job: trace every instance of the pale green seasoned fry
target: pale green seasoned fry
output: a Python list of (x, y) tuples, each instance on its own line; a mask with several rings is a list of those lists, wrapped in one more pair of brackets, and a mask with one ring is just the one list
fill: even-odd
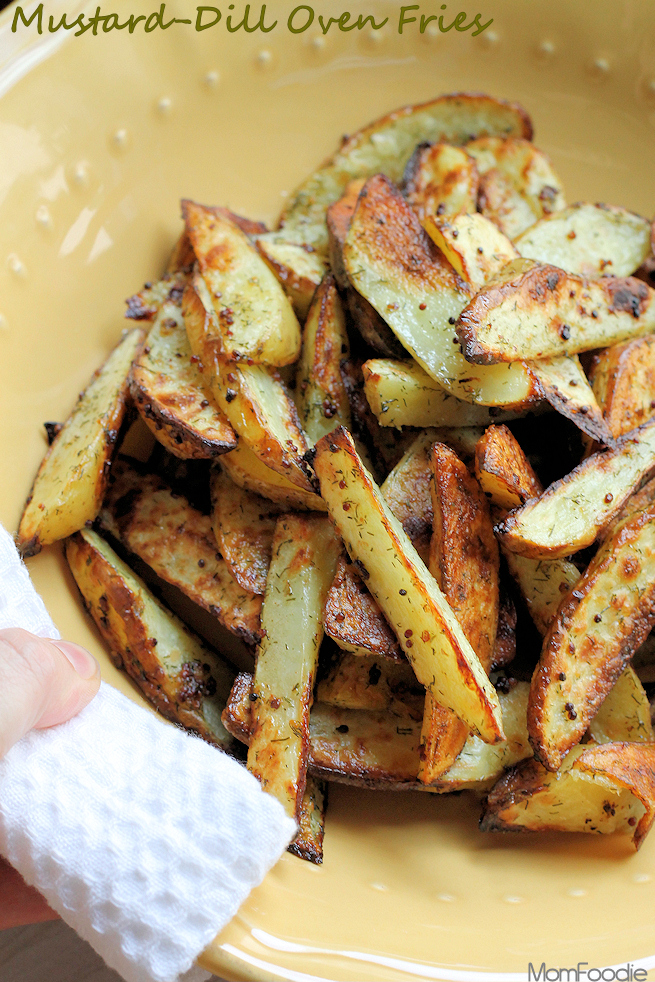
[(340, 546), (327, 517), (289, 514), (281, 517), (277, 522), (262, 614), (263, 639), (259, 647), (253, 687), (252, 734), (248, 755), (248, 768), (260, 781), (264, 789), (278, 798), (289, 815), (298, 820), (306, 779), (309, 742), (309, 716), (319, 650), (323, 635), (322, 614), (326, 596), (333, 577)]

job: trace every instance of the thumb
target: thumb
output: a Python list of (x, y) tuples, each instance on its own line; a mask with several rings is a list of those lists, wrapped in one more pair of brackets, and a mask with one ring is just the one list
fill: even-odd
[(64, 722), (76, 714), (88, 704), (97, 692), (100, 682), (100, 673), (98, 664), (91, 654), (78, 645), (68, 642), (43, 639), (21, 629), (13, 628), (0, 631), (0, 758), (32, 728), (45, 728)]

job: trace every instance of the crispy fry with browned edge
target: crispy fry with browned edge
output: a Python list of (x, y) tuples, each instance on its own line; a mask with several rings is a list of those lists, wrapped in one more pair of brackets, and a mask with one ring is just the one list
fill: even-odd
[(351, 565), (343, 555), (338, 563), (334, 579), (327, 596), (324, 612), (324, 626), (326, 634), (343, 650), (359, 655), (374, 655), (378, 657), (398, 661), (403, 658), (398, 642), (376, 602), (366, 587), (356, 567)]
[(550, 773), (536, 760), (524, 760), (506, 774), (488, 796), (480, 826), (482, 831), (540, 831), (551, 830), (608, 834), (618, 832), (632, 835), (635, 848), (639, 848), (655, 817), (655, 745), (622, 742), (576, 748), (570, 752), (556, 774)]
[(237, 439), (233, 429), (217, 406), (196, 363), (192, 361), (192, 354), (182, 316), (181, 303), (186, 277), (179, 274), (171, 281), (173, 285), (166, 299), (162, 302), (146, 340), (135, 357), (130, 376), (130, 393), (144, 421), (159, 442), (176, 456), (189, 459), (209, 458), (236, 448)]
[(328, 208), (326, 217), (329, 240), (329, 253), (330, 265), (339, 288), (345, 295), (351, 319), (364, 340), (379, 354), (390, 357), (404, 357), (404, 349), (389, 327), (370, 304), (351, 286), (343, 261), (343, 247), (360, 191), (365, 183), (364, 179), (349, 182), (342, 197)]
[(201, 277), (197, 276), (185, 289), (183, 297), (183, 309), (186, 328), (193, 354), (199, 358), (216, 401), (242, 440), (265, 464), (305, 491), (313, 490), (302, 467), (302, 455), (307, 449), (306, 439), (301, 429), (296, 409), (277, 372), (269, 366), (229, 362), (225, 359), (217, 334), (216, 319), (210, 305), (210, 299)]
[(91, 530), (84, 529), (66, 541), (66, 557), (87, 609), (109, 647), (112, 660), (129, 675), (151, 703), (167, 718), (197, 733), (209, 742), (229, 751), (234, 743), (221, 721), (221, 713), (226, 703), (235, 673), (221, 658), (194, 635), (150, 593), (146, 586), (120, 559), (103, 539)]
[(408, 202), (417, 213), (422, 222), (430, 215), (453, 215), (476, 212), (478, 194), (479, 176), (475, 160), (462, 148), (446, 143), (422, 144), (417, 146), (405, 169), (401, 188)]
[(212, 526), (220, 552), (234, 578), (242, 588), (254, 594), (264, 595), (273, 539), (277, 517), (281, 510), (281, 506), (239, 487), (221, 469), (215, 469), (211, 476)]
[(500, 101), (485, 95), (458, 93), (446, 95), (422, 104), (406, 107), (386, 115), (348, 137), (331, 160), (307, 179), (295, 192), (282, 215), (280, 236), (292, 243), (310, 245), (323, 257), (327, 251), (325, 213), (328, 206), (341, 197), (346, 186), (351, 180), (383, 172), (393, 181), (401, 180), (407, 162), (420, 142), (445, 142), (462, 145), (473, 136), (491, 135), (523, 137), (528, 140), (532, 138), (532, 124), (525, 110), (517, 104)]
[(233, 577), (227, 565), (218, 552), (210, 518), (193, 508), (182, 495), (175, 493), (155, 475), (142, 475), (122, 464), (113, 468), (113, 478), (101, 512), (101, 524), (128, 549), (149, 565), (160, 578), (177, 587), (198, 605), (207, 610), (232, 633), (251, 645), (261, 637), (260, 615), (262, 602), (260, 597), (244, 590)]
[(638, 427), (651, 418), (655, 412), (655, 337), (649, 336), (606, 348), (595, 355), (590, 368), (590, 379), (594, 392), (603, 412), (604, 418), (612, 437), (617, 438)]
[(300, 327), (289, 301), (278, 281), (243, 231), (220, 209), (209, 208), (188, 200), (182, 200), (182, 211), (186, 229), (212, 302), (222, 350), (227, 360), (283, 366), (294, 362), (298, 357), (301, 340)]
[(603, 204), (577, 203), (555, 214), (545, 216), (516, 239), (515, 244), (520, 255), (589, 278), (610, 275), (622, 277), (632, 275), (642, 264), (650, 252), (650, 223), (645, 219), (622, 208)]
[[(419, 757), (419, 745), (423, 699), (410, 693), (380, 711), (349, 709), (314, 702), (310, 716), (309, 773), (331, 781), (387, 790), (415, 790), (441, 793), (471, 788), (485, 791), (503, 774), (503, 770), (530, 755), (526, 726), (526, 708), (529, 685), (519, 682), (506, 693), (498, 693), (507, 739), (494, 745), (485, 744), (479, 737), (471, 735), (455, 763), (434, 786), (426, 786), (416, 779)], [(223, 716), (224, 725), (236, 738), (246, 743), (250, 740), (252, 677), (246, 673), (237, 676)]]
[(289, 815), (298, 820), (305, 787), (309, 747), (309, 717), (319, 650), (323, 636), (322, 615), (326, 594), (333, 577), (340, 545), (327, 517), (289, 514), (279, 517), (276, 527), (262, 615), (263, 638), (258, 649), (253, 687), (252, 732), (248, 754), (248, 768), (260, 781), (264, 790), (278, 798)]
[(305, 792), (302, 797), (298, 821), (299, 829), (292, 843), (287, 847), (287, 851), (307, 861), (320, 865), (323, 861), (323, 848), (325, 817), (328, 801), (328, 787), (327, 783), (308, 774), (306, 778)]
[(655, 468), (655, 419), (619, 439), (612, 450), (597, 453), (587, 458), (570, 473), (554, 483), (541, 495), (528, 501), (522, 507), (508, 515), (497, 527), (502, 544), (510, 551), (533, 558), (555, 558), (570, 555), (591, 544), (618, 513), (640, 481)]
[(368, 587), (377, 600), (405, 650), (419, 680), (441, 704), (451, 709), (486, 742), (495, 743), (503, 739), (502, 721), (496, 692), (437, 585), (358, 457), (351, 437), (342, 427), (317, 443), (314, 466), (328, 510), (352, 558), (357, 560)]
[[(429, 218), (424, 225), (430, 236), (456, 270), (474, 290), (479, 290), (507, 264), (518, 258), (518, 253), (509, 239), (483, 215), (458, 215), (449, 220)], [(602, 443), (611, 443), (611, 435), (595, 396), (576, 355), (547, 358), (531, 362), (526, 365), (545, 399), (560, 413), (570, 419), (589, 437)]]
[(510, 510), (521, 506), (529, 499), (540, 495), (543, 491), (542, 485), (516, 439), (506, 425), (494, 425), (488, 427), (484, 435), (477, 443), (475, 453), (475, 469), (476, 477), (482, 489), (496, 507)]
[(520, 259), (508, 264), (501, 273), (486, 284), (462, 311), (455, 327), (466, 361), (487, 368), (497, 363), (510, 363), (575, 354), (655, 332), (655, 291), (634, 277), (607, 277), (591, 280), (527, 259)]
[[(490, 670), (495, 644), (499, 610), (499, 551), (494, 535), (488, 504), (477, 482), (454, 452), (446, 445), (435, 442), (431, 452), (432, 476), (431, 489), (434, 517), (428, 567), (486, 672)], [(427, 691), (426, 696), (421, 741), (421, 761), (417, 778), (429, 785), (450, 767), (463, 747), (468, 735), (468, 729), (454, 713), (442, 706)]]
[(303, 331), (302, 350), (296, 373), (297, 402), (301, 424), (308, 440), (312, 445), (339, 423), (350, 429), (350, 404), (340, 367), (341, 361), (349, 357), (349, 343), (343, 310), (332, 273), (326, 275), (316, 291)]
[(423, 690), (417, 681), (414, 672), (405, 658), (397, 662), (369, 655), (357, 655), (336, 648), (327, 670), (316, 686), (316, 701), (330, 705), (352, 709), (382, 709), (392, 706), (399, 698), (401, 702), (409, 695), (423, 697)]
[(416, 215), (388, 179), (380, 174), (368, 180), (360, 195), (344, 247), (343, 256), (348, 275), (355, 288), (370, 302), (391, 328), (407, 350), (428, 374), (452, 394), (466, 401), (490, 405), (522, 407), (539, 400), (542, 395), (524, 365), (472, 368), (461, 353), (453, 328), (461, 312), (469, 302), (473, 291), (457, 274), (424, 231)]
[(325, 504), (320, 496), (313, 491), (305, 490), (292, 483), (285, 476), (269, 467), (242, 442), (236, 449), (221, 457), (220, 467), (226, 472), (234, 483), (245, 490), (251, 491), (283, 506), (288, 509), (308, 510), (321, 512), (326, 510)]
[(297, 242), (289, 241), (283, 232), (267, 232), (257, 237), (255, 244), (259, 254), (278, 280), (291, 303), (298, 318), (303, 322), (306, 318), (315, 290), (328, 270), (325, 257)]
[(528, 715), (530, 739), (537, 757), (549, 770), (556, 770), (566, 754), (581, 738), (608, 693), (655, 622), (655, 503), (651, 502), (640, 511), (627, 517), (603, 543), (581, 579), (562, 603), (545, 639), (540, 661), (532, 680)]
[(364, 389), (367, 400), (380, 425), (386, 427), (451, 427), (484, 426), (496, 420), (514, 419), (518, 413), (465, 402), (452, 395), (436, 382), (415, 362), (384, 359), (372, 359), (363, 363)]
[(610, 743), (623, 741), (645, 743), (655, 742), (655, 737), (651, 720), (651, 712), (648, 697), (633, 667), (629, 666), (621, 674), (596, 713), (589, 726), (588, 733), (589, 738), (597, 743)]
[(93, 377), (68, 418), (55, 437), (40, 465), (22, 514), (16, 538), (17, 546), (23, 557), (36, 555), (42, 547), (70, 535), (95, 519), (100, 509), (107, 485), (111, 460), (125, 414), (130, 366), (145, 333), (137, 329), (126, 334)]

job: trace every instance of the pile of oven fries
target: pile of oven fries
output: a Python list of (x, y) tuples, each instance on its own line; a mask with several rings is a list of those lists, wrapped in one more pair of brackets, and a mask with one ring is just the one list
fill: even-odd
[[(455, 95), (399, 110), (354, 134), (294, 195), (275, 232), (220, 208), (182, 201), (185, 228), (163, 278), (128, 300), (128, 317), (136, 320), (54, 435), (22, 515), (17, 542), (26, 556), (61, 538), (85, 604), (119, 664), (163, 714), (232, 753), (247, 744), (247, 766), (300, 824), (294, 852), (321, 862), (327, 779), (379, 788), (486, 792), (481, 828), (629, 833), (638, 847), (655, 817), (655, 741), (644, 682), (655, 681), (650, 633), (655, 617), (655, 292), (647, 283), (653, 265), (650, 222), (617, 206), (570, 204), (548, 158), (533, 145), (530, 119), (520, 107), (484, 96)], [(248, 647), (254, 670), (239, 674), (157, 599), (131, 567), (136, 562), (204, 609)], [(126, 422), (140, 418), (157, 441), (150, 459), (138, 462), (120, 445)]]

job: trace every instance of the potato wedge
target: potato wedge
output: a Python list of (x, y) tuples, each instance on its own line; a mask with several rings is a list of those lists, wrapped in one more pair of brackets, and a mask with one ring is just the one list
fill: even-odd
[(48, 449), (38, 471), (21, 517), (15, 542), (23, 558), (37, 554), (42, 548), (79, 530), (88, 522), (92, 522), (99, 512), (107, 485), (111, 460), (125, 414), (128, 391), (128, 379), (132, 361), (144, 337), (144, 332), (136, 328), (125, 335), (103, 365), (94, 375), (68, 418)]
[(192, 356), (181, 310), (182, 293), (187, 279), (179, 275), (172, 280), (174, 285), (160, 307), (148, 336), (135, 358), (130, 375), (130, 393), (146, 424), (158, 441), (176, 456), (188, 459), (210, 458), (236, 448), (237, 439), (233, 429), (217, 406)]
[(619, 677), (589, 724), (588, 736), (596, 743), (608, 743), (621, 742), (655, 743), (655, 735), (651, 721), (651, 713), (648, 698), (636, 673), (632, 667), (628, 666)]
[(545, 215), (560, 211), (565, 205), (561, 182), (547, 156), (526, 139), (486, 136), (471, 141), (466, 144), (465, 151), (475, 159), (480, 176), (478, 207), (482, 214), (489, 218), (512, 240)]
[(180, 282), (179, 270), (166, 272), (160, 281), (146, 283), (143, 289), (126, 300), (127, 308), (124, 316), (128, 319), (153, 322), (163, 303), (169, 301), (174, 303), (178, 301), (181, 296), (183, 287)]
[(499, 602), (498, 623), (491, 665), (491, 671), (497, 671), (506, 667), (515, 659), (517, 651), (517, 639), (516, 635), (517, 621), (517, 611), (513, 599), (502, 580), (499, 585)]
[(196, 257), (186, 231), (182, 231), (175, 245), (168, 261), (166, 270), (168, 274), (186, 273), (190, 273), (196, 261)]
[(220, 465), (236, 485), (279, 504), (288, 509), (312, 510), (321, 512), (326, 510), (325, 503), (319, 495), (312, 491), (305, 490), (290, 482), (286, 477), (270, 468), (244, 444), (240, 444), (235, 450), (222, 456)]
[[(380, 711), (354, 710), (314, 703), (310, 717), (309, 773), (333, 781), (371, 788), (425, 791), (440, 793), (471, 788), (478, 790), (489, 789), (508, 767), (530, 755), (526, 726), (527, 683), (518, 683), (507, 693), (498, 693), (507, 740), (491, 746), (471, 734), (456, 762), (434, 786), (427, 786), (416, 780), (419, 757), (419, 741), (423, 699), (409, 695)], [(252, 676), (245, 674), (238, 675), (222, 717), (226, 727), (239, 740), (246, 743), (250, 739)]]
[(610, 275), (621, 277), (630, 276), (639, 268), (650, 253), (650, 222), (622, 208), (602, 204), (578, 203), (554, 214), (546, 215), (520, 235), (514, 243), (521, 256), (588, 278)]
[(426, 103), (402, 108), (371, 123), (345, 140), (333, 158), (304, 182), (293, 195), (281, 218), (281, 232), (289, 242), (309, 244), (322, 255), (326, 254), (327, 243), (325, 213), (328, 206), (340, 198), (349, 181), (382, 172), (395, 181), (401, 180), (406, 164), (418, 143), (425, 142), (444, 142), (462, 144), (474, 135), (520, 136), (530, 140), (532, 133), (532, 123), (522, 107), (481, 95), (463, 93), (443, 96)]
[(403, 658), (399, 644), (374, 598), (370, 594), (355, 566), (351, 565), (345, 557), (341, 557), (327, 597), (324, 612), (324, 631), (342, 650), (362, 656), (371, 655), (400, 662)]
[(612, 437), (617, 438), (641, 425), (655, 414), (655, 337), (649, 336), (604, 349), (595, 355), (590, 370), (590, 380), (597, 399), (602, 408), (604, 418)]
[(317, 443), (314, 466), (329, 513), (352, 557), (356, 560), (370, 590), (377, 600), (403, 646), (419, 680), (441, 704), (452, 710), (488, 743), (495, 743), (504, 739), (497, 695), (445, 599), (358, 457), (351, 437), (342, 427)]
[(417, 146), (405, 169), (401, 188), (409, 204), (416, 212), (422, 223), (430, 215), (446, 216), (477, 212), (479, 176), (475, 160), (462, 148), (446, 143), (424, 144)]
[(597, 453), (587, 458), (569, 474), (549, 487), (540, 497), (531, 499), (522, 507), (508, 515), (497, 527), (503, 545), (510, 551), (535, 558), (567, 556), (591, 544), (620, 510), (640, 481), (655, 467), (655, 420), (651, 420), (617, 441), (614, 449)]
[(182, 211), (187, 233), (211, 298), (216, 317), (212, 324), (217, 328), (224, 357), (230, 361), (243, 361), (282, 366), (292, 363), (298, 358), (301, 342), (300, 327), (290, 303), (278, 281), (243, 231), (220, 211), (183, 199)]
[(339, 422), (350, 429), (350, 403), (340, 369), (341, 361), (349, 357), (349, 343), (344, 315), (334, 278), (328, 273), (316, 291), (303, 332), (302, 352), (297, 368), (296, 380), (297, 402), (301, 424), (309, 442), (313, 445)]
[(652, 745), (612, 743), (598, 746), (578, 747), (571, 751), (556, 774), (550, 773), (536, 760), (524, 760), (505, 775), (488, 796), (480, 825), (481, 831), (542, 831), (549, 830), (608, 834), (619, 832), (631, 835), (637, 849), (651, 825), (655, 814), (655, 751)]
[(108, 491), (100, 516), (103, 527), (127, 548), (150, 566), (159, 577), (178, 588), (197, 604), (211, 613), (232, 633), (251, 645), (261, 637), (261, 598), (245, 590), (234, 580), (227, 565), (218, 553), (210, 518), (193, 508), (182, 495), (172, 493), (165, 483), (153, 475), (142, 475), (126, 465), (114, 467), (112, 483)]
[(419, 427), (451, 427), (484, 426), (492, 422), (515, 418), (517, 413), (466, 402), (452, 395), (428, 375), (416, 362), (385, 359), (371, 359), (363, 364), (365, 395), (381, 426), (392, 427), (414, 426)]
[(282, 506), (239, 487), (221, 469), (215, 469), (211, 475), (212, 525), (220, 553), (237, 583), (245, 590), (253, 594), (264, 595), (275, 527)]
[(423, 692), (407, 659), (397, 662), (368, 655), (360, 656), (336, 649), (328, 669), (316, 686), (316, 700), (327, 705), (351, 709), (379, 710), (391, 707), (398, 698), (402, 701), (410, 694), (423, 699)]
[[(444, 444), (435, 443), (431, 451), (432, 479), (431, 490), (434, 518), (428, 567), (488, 675), (495, 647), (499, 613), (499, 551), (494, 535), (488, 503), (477, 482), (454, 452)], [(421, 739), (421, 762), (417, 776), (423, 783), (431, 784), (451, 766), (463, 747), (469, 732), (467, 726), (451, 711), (442, 706), (427, 691)]]
[(456, 328), (466, 360), (476, 365), (489, 366), (523, 359), (529, 361), (585, 351), (614, 344), (655, 332), (655, 292), (640, 280), (633, 278), (606, 277), (596, 280), (589, 280), (531, 260), (521, 259), (509, 264), (479, 292), (461, 313)]
[[(475, 290), (479, 290), (508, 263), (519, 257), (513, 245), (488, 219), (478, 214), (457, 216), (449, 221), (431, 218), (424, 223), (428, 233), (458, 273)], [(527, 366), (543, 396), (557, 411), (568, 418), (589, 437), (602, 443), (611, 443), (611, 437), (598, 403), (577, 356), (561, 356), (530, 362)]]
[(66, 557), (87, 609), (109, 647), (112, 661), (127, 673), (163, 716), (197, 733), (207, 741), (229, 751), (234, 741), (221, 722), (221, 713), (229, 695), (234, 673), (230, 666), (196, 637), (151, 594), (143, 582), (120, 559), (103, 539), (93, 531), (84, 529), (66, 541)]
[(305, 788), (309, 745), (309, 716), (319, 650), (323, 635), (321, 618), (327, 592), (333, 577), (340, 546), (327, 517), (289, 514), (278, 519), (272, 546), (272, 556), (262, 614), (263, 639), (258, 649), (253, 686), (252, 731), (248, 754), (248, 768), (260, 781), (264, 790), (278, 798), (289, 815), (298, 820)]
[(457, 275), (423, 230), (417, 217), (388, 179), (379, 174), (368, 181), (360, 195), (344, 247), (344, 263), (352, 284), (375, 308), (421, 367), (449, 392), (468, 402), (515, 407), (529, 405), (541, 398), (525, 366), (473, 369), (462, 356), (452, 328), (460, 314), (469, 302), (472, 291)]
[[(541, 494), (543, 488), (519, 444), (506, 426), (491, 426), (476, 446), (475, 473), (481, 487), (495, 508), (503, 511), (520, 506), (528, 500)], [(508, 569), (517, 582), (537, 630), (544, 636), (563, 598), (578, 582), (580, 575), (576, 566), (567, 559), (535, 559), (519, 555), (503, 548)]]
[(303, 469), (302, 455), (307, 449), (306, 439), (301, 429), (296, 408), (276, 371), (264, 365), (247, 365), (226, 361), (216, 338), (216, 320), (209, 306), (208, 292), (199, 276), (194, 276), (193, 285), (188, 284), (183, 294), (183, 311), (186, 328), (192, 351), (202, 364), (212, 392), (219, 406), (241, 439), (265, 464), (305, 491), (311, 491), (312, 487)]
[(315, 291), (328, 269), (325, 258), (307, 247), (300, 242), (289, 240), (283, 232), (270, 232), (257, 237), (255, 245), (261, 257), (276, 277), (290, 301), (297, 316), (301, 322), (305, 320)]
[(361, 179), (349, 183), (346, 188), (343, 197), (328, 208), (326, 217), (328, 233), (330, 265), (340, 290), (344, 293), (351, 320), (363, 339), (377, 353), (387, 357), (403, 357), (404, 349), (394, 334), (370, 303), (355, 290), (350, 283), (343, 260), (343, 248), (361, 189), (366, 182)]
[(307, 775), (305, 791), (302, 798), (298, 821), (299, 829), (297, 834), (291, 844), (287, 847), (287, 851), (299, 857), (316, 865), (322, 864), (323, 858), (323, 847), (325, 816), (328, 800), (328, 785), (324, 782), (309, 775)]
[(627, 517), (603, 543), (579, 582), (562, 603), (545, 639), (541, 657), (532, 679), (528, 714), (530, 738), (537, 758), (550, 770), (557, 770), (568, 751), (579, 742), (604, 699), (655, 623), (655, 503), (651, 502), (640, 511)]

